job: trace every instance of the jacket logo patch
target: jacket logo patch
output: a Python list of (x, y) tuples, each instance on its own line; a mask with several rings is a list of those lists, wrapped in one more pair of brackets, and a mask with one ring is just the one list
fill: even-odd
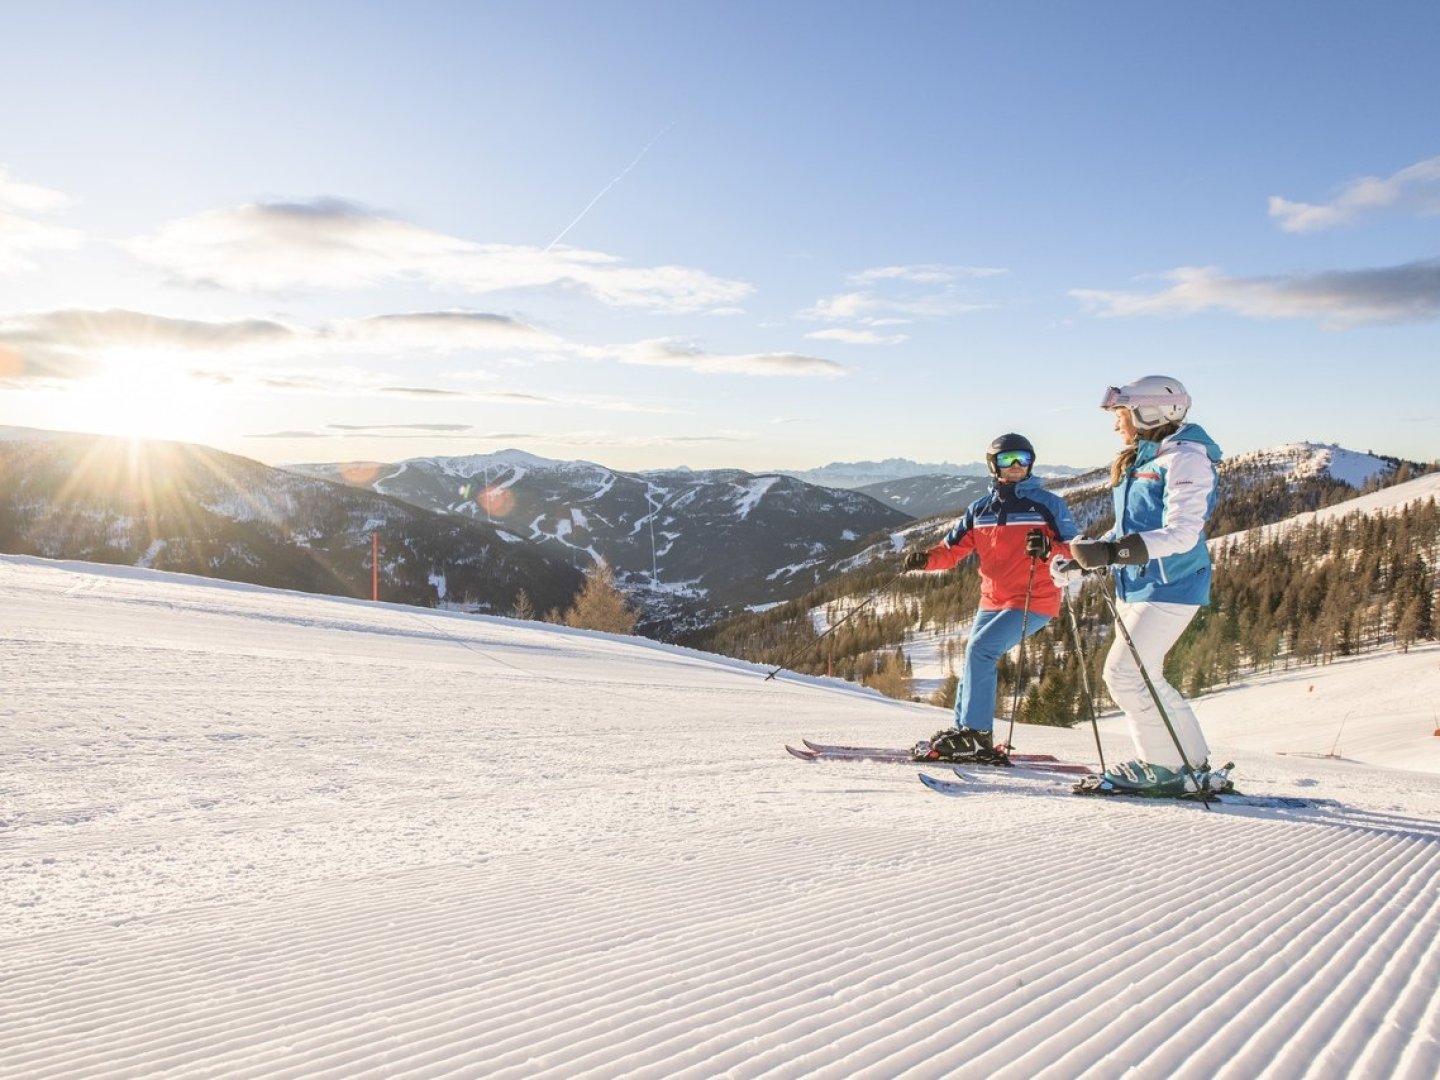
[(1137, 472), (1133, 474), (1135, 479), (1154, 480), (1161, 480), (1161, 474), (1157, 472)]

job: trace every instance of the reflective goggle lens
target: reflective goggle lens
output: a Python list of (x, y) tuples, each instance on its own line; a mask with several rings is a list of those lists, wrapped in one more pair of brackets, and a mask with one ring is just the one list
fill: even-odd
[(1109, 410), (1121, 405), (1124, 403), (1124, 396), (1120, 388), (1113, 386), (1109, 386), (1106, 390), (1100, 406), (1103, 409)]
[(997, 467), (1003, 469), (1018, 465), (1028, 467), (1034, 464), (1035, 456), (1032, 452), (1023, 450), (1011, 450), (997, 453), (995, 457)]

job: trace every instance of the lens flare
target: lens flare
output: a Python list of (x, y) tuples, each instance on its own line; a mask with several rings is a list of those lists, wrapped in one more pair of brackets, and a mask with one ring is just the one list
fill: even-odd
[(365, 462), (352, 462), (343, 464), (339, 468), (339, 473), (343, 482), (352, 486), (367, 487), (379, 477), (382, 467), (379, 463)]
[(472, 501), (489, 517), (506, 517), (514, 510), (515, 502), (514, 495), (505, 487), (497, 486), (481, 487), (472, 483), (466, 483), (459, 486), (458, 493), (463, 503)]

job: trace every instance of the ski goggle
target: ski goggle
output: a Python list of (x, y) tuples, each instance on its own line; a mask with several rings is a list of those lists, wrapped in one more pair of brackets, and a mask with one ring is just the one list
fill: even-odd
[(1027, 468), (1033, 465), (1035, 458), (1034, 452), (1025, 450), (1009, 450), (999, 452), (994, 456), (997, 468), (1004, 469), (1019, 465)]
[(1172, 394), (1140, 393), (1128, 392), (1121, 387), (1109, 386), (1106, 390), (1099, 407), (1105, 410), (1112, 410), (1118, 408), (1131, 408), (1150, 405), (1161, 406), (1176, 406), (1178, 397)]

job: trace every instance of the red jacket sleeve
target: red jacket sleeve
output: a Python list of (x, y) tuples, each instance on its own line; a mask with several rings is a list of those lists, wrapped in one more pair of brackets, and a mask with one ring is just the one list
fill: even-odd
[(951, 569), (975, 550), (974, 531), (968, 531), (953, 545), (943, 542), (929, 549), (926, 567), (926, 571)]

